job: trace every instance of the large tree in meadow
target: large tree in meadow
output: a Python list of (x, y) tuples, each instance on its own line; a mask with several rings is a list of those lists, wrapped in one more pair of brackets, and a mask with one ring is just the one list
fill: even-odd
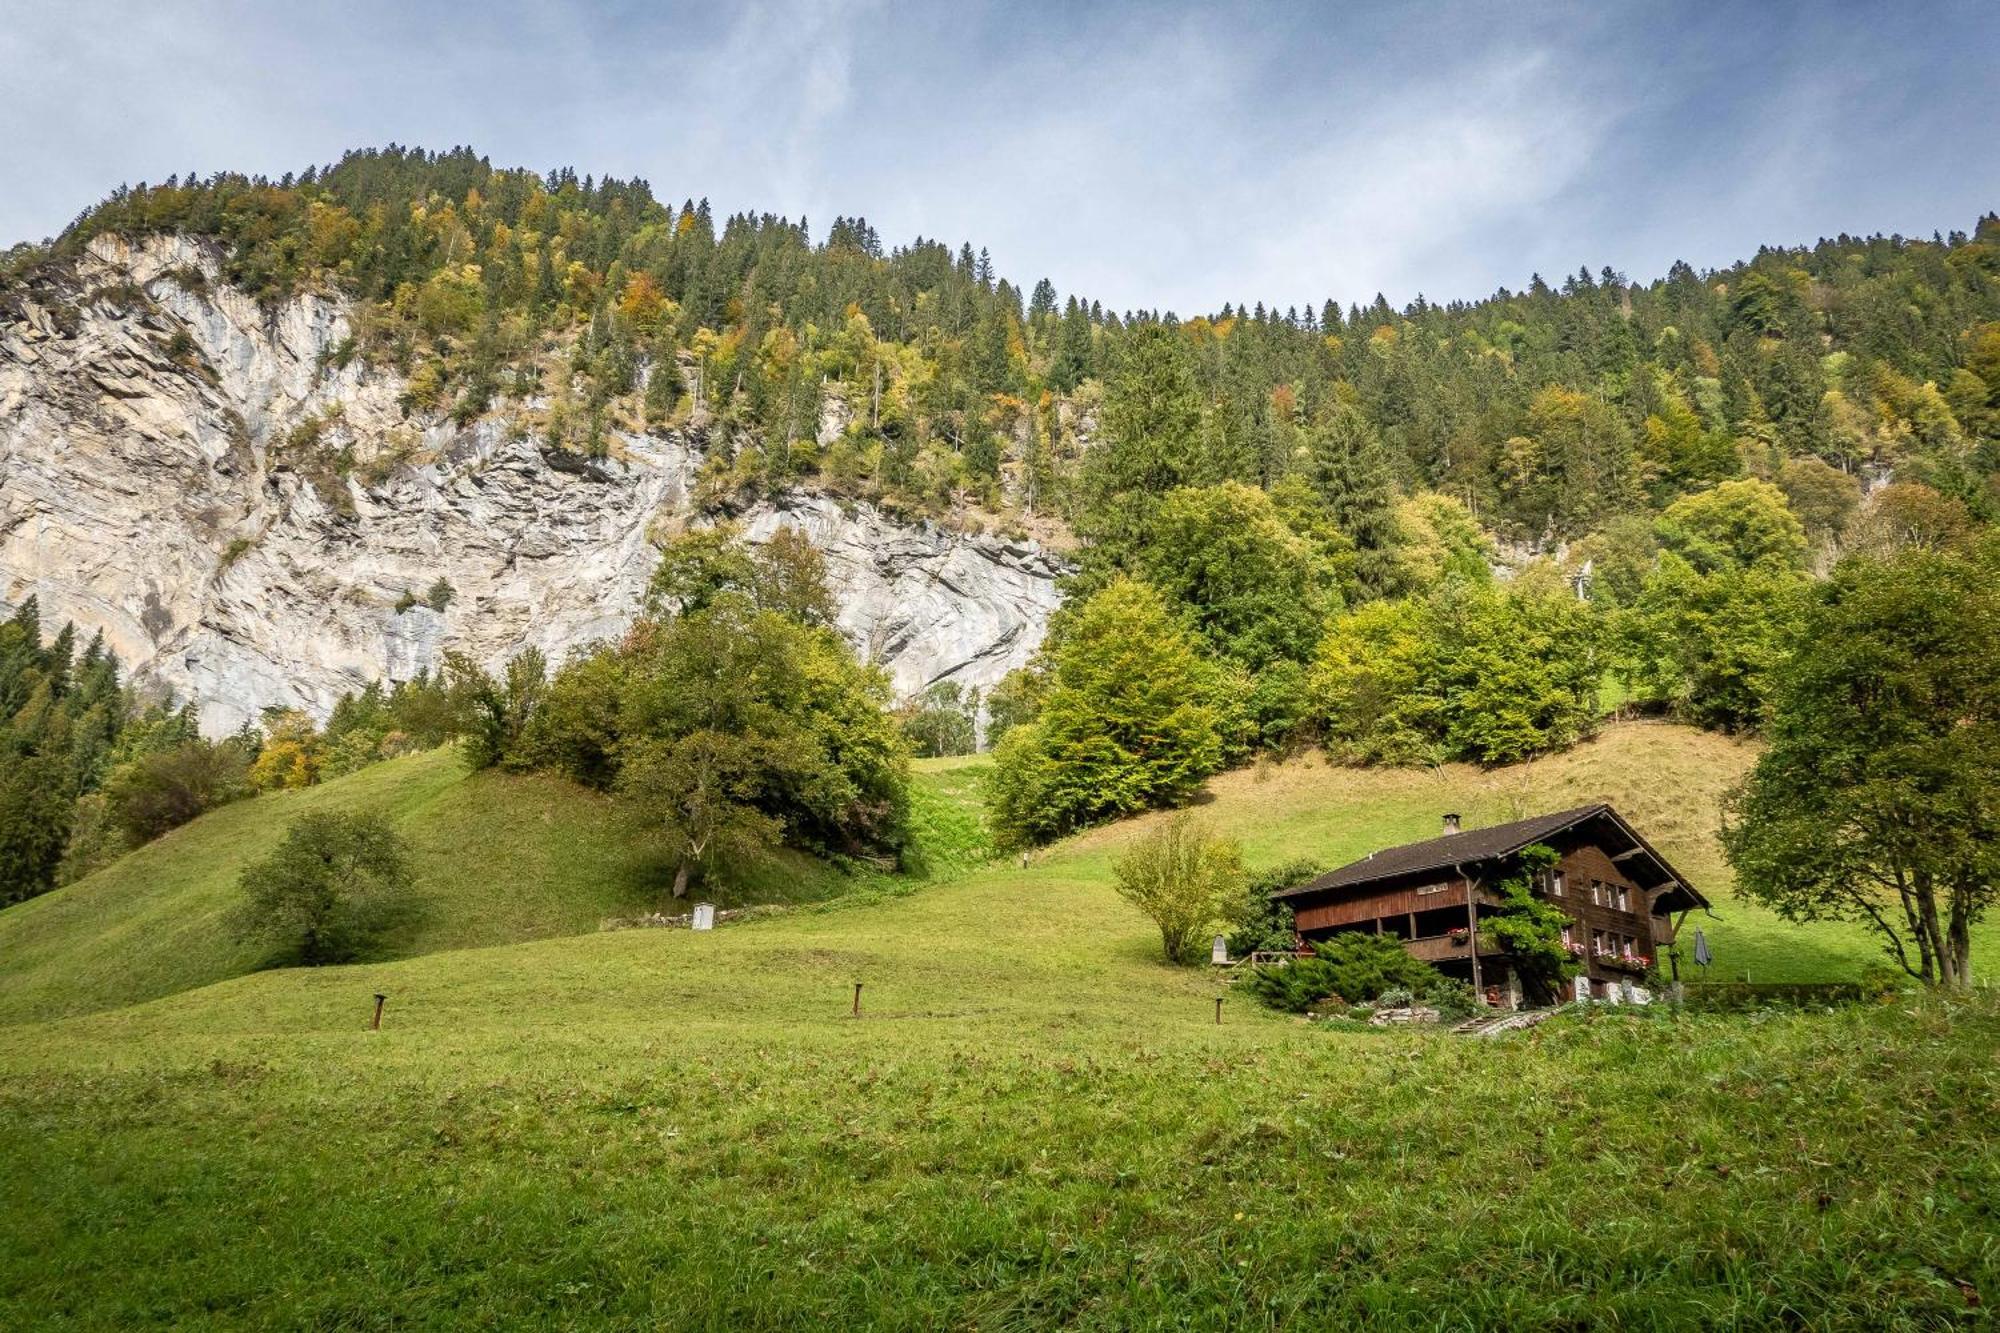
[(284, 839), (269, 855), (247, 867), (238, 879), (243, 899), (236, 918), (241, 935), (273, 944), (282, 950), (281, 957), (311, 966), (346, 962), (365, 956), (373, 941), (401, 914), (414, 908), (409, 896), (414, 882), (408, 850), (402, 838), (381, 814), (317, 811), (300, 816), (289, 828)]
[(1857, 558), (1844, 563), (1812, 599), (1797, 651), (1778, 675), (1768, 732), (1769, 746), (1728, 807), (1722, 835), (1741, 890), (1792, 920), (1857, 919), (1873, 927), (1898, 965), (1925, 981), (1963, 987), (1971, 981), (1970, 930), (2000, 890), (2000, 601), (1993, 552), (1975, 556), (1911, 549), (1889, 559)]

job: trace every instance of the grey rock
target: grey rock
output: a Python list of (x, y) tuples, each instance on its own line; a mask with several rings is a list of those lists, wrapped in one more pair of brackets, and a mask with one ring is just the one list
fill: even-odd
[[(619, 435), (611, 460), (552, 458), (489, 418), (462, 429), (447, 421), (404, 419), (397, 376), (337, 357), (352, 328), (342, 299), (313, 293), (267, 308), (222, 281), (218, 252), (197, 241), (167, 236), (129, 245), (103, 236), (68, 270), (0, 306), (0, 607), (38, 595), (46, 622), (75, 621), (84, 635), (99, 630), (137, 680), (198, 705), (205, 731), (228, 732), (271, 706), (299, 707), (323, 718), (342, 692), (436, 668), (449, 648), (493, 666), (534, 645), (554, 664), (630, 624), (658, 558), (651, 536), (663, 522), (697, 522), (687, 498), (701, 455), (700, 437)], [(1061, 563), (1034, 544), (896, 523), (873, 507), (803, 494), (741, 516), (753, 542), (792, 524), (824, 549), (845, 635), (907, 695), (943, 679), (986, 688), (1034, 654), (1056, 603)], [(285, 440), (296, 425), (317, 415), (359, 466), (340, 477)], [(448, 609), (395, 608), (442, 577), (455, 591)], [(89, 293), (129, 282), (146, 294), (139, 304), (87, 299)], [(186, 330), (194, 353), (177, 361), (167, 350), (174, 330)]]

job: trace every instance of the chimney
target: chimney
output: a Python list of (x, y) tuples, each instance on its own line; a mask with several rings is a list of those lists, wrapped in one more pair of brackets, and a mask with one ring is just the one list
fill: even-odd
[(1454, 835), (1460, 832), (1460, 816), (1456, 813), (1447, 813), (1443, 815), (1442, 830), (1444, 835)]

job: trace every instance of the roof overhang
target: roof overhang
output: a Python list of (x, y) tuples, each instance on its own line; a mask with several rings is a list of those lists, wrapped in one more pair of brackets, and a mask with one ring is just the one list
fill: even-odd
[(1417, 864), (1400, 864), (1388, 857), (1379, 873), (1370, 873), (1367, 864), (1374, 856), (1331, 871), (1305, 884), (1271, 894), (1272, 902), (1310, 895), (1348, 893), (1401, 880), (1420, 880), (1443, 869), (1461, 873), (1471, 868), (1507, 861), (1529, 846), (1601, 822), (1603, 835), (1600, 845), (1638, 886), (1660, 895), (1655, 901), (1656, 911), (1671, 912), (1709, 906), (1708, 900), (1614, 809), (1606, 804), (1578, 809), (1572, 818), (1555, 824), (1521, 821), (1535, 826), (1499, 844), (1480, 847), (1466, 834), (1468, 856), (1455, 860), (1442, 850), (1433, 858)]

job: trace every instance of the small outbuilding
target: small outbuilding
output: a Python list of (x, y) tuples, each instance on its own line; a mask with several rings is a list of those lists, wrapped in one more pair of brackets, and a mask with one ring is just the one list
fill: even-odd
[(1554, 868), (1538, 876), (1532, 891), (1570, 917), (1564, 936), (1594, 994), (1616, 993), (1623, 983), (1636, 981), (1671, 944), (1687, 911), (1708, 906), (1707, 899), (1608, 804), (1596, 804), (1462, 832), (1457, 814), (1445, 814), (1441, 836), (1382, 850), (1272, 896), (1293, 909), (1299, 938), (1307, 944), (1348, 930), (1394, 936), (1411, 955), (1471, 984), (1494, 1007), (1519, 1007), (1522, 987), (1508, 956), (1480, 931), (1480, 922), (1499, 910), (1503, 901), (1494, 887), (1519, 871), (1521, 852), (1537, 844), (1549, 846), (1560, 858)]

